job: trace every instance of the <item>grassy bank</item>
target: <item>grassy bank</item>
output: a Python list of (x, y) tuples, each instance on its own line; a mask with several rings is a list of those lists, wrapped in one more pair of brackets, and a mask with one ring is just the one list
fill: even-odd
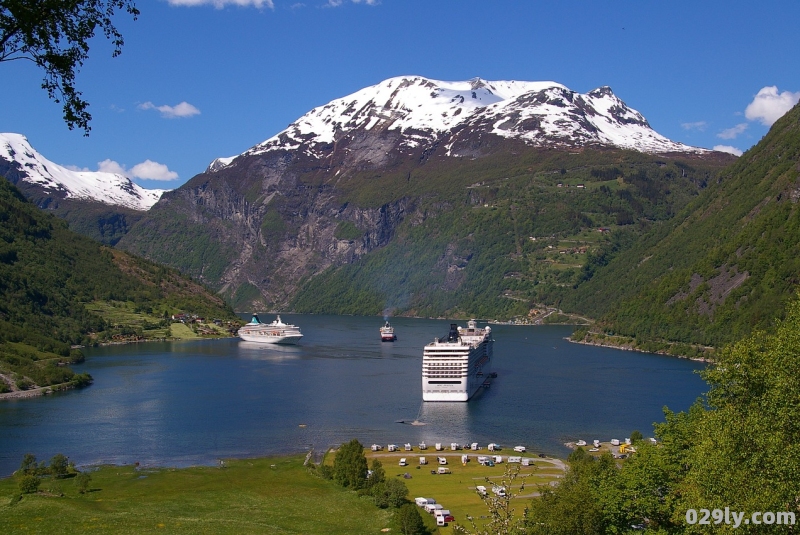
[(102, 467), (91, 472), (90, 492), (80, 495), (74, 479), (43, 480), (39, 493), (16, 498), (19, 494), (17, 481), (12, 478), (0, 480), (0, 533), (179, 533), (229, 533), (239, 535), (253, 533), (357, 534), (378, 533), (385, 527), (391, 527), (391, 514), (377, 508), (370, 502), (342, 489), (333, 483), (309, 474), (302, 457), (294, 457), (225, 461), (225, 467), (196, 467), (184, 469), (137, 469), (133, 467)]

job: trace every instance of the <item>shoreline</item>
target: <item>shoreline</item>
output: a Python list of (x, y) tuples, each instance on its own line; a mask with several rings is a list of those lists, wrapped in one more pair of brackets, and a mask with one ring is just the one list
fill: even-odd
[(583, 340), (574, 340), (569, 337), (563, 339), (571, 343), (572, 343), (619, 350), (660, 355), (665, 356), (698, 362), (708, 363), (714, 363), (713, 359), (702, 357), (690, 357), (671, 354), (664, 351), (648, 351), (625, 345), (618, 345), (610, 343), (595, 342), (591, 342)]
[[(197, 468), (215, 468), (224, 467), (226, 462), (247, 462), (273, 460), (303, 459), (303, 466), (310, 464), (321, 465), (327, 455), (334, 454), (344, 443), (330, 445), (321, 450), (313, 447), (306, 450), (288, 451), (231, 457), (216, 457), (205, 462), (163, 464), (134, 461), (117, 463), (100, 461), (74, 465), (80, 470), (89, 472), (106, 467), (130, 467), (137, 471), (163, 470), (167, 471), (186, 470)], [(369, 459), (399, 459), (404, 457), (417, 460), (420, 456), (430, 458), (429, 465), (437, 467), (436, 458), (443, 456), (455, 464), (460, 464), (461, 455), (469, 455), (474, 463), (476, 456), (493, 456), (498, 455), (503, 457), (514, 456), (529, 457), (540, 463), (544, 463), (556, 466), (562, 470), (566, 468), (567, 458), (546, 454), (542, 457), (531, 451), (520, 453), (514, 452), (510, 447), (489, 452), (485, 446), (478, 450), (462, 449), (453, 452), (449, 447), (439, 451), (429, 446), (428, 450), (421, 450), (417, 447), (412, 451), (397, 450), (391, 452), (384, 450), (372, 451), (369, 444), (362, 444), (365, 456)], [(17, 470), (9, 474), (0, 475), (0, 480), (13, 478)], [(413, 462), (407, 466), (416, 466)], [(393, 463), (386, 466), (395, 466)], [(563, 445), (568, 446), (569, 442)]]
[(10, 392), (0, 393), (0, 401), (33, 398), (52, 394), (58, 392), (70, 390), (78, 388), (70, 383), (60, 383), (60, 384), (34, 388), (26, 390), (13, 390)]

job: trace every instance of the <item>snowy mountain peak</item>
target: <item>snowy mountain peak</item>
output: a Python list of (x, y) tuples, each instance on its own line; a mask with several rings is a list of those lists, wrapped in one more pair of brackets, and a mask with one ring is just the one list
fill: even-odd
[[(490, 81), (477, 77), (467, 81), (446, 82), (415, 76), (401, 76), (386, 80), (313, 109), (288, 126), (285, 130), (246, 151), (244, 155), (259, 154), (276, 150), (300, 150), (310, 156), (322, 157), (331, 146), (349, 137), (368, 135), (397, 135), (397, 150), (406, 151), (443, 144), (449, 156), (467, 155), (459, 150), (457, 137), (486, 134), (521, 140), (533, 146), (578, 147), (593, 145), (613, 146), (650, 153), (685, 152), (699, 153), (707, 150), (671, 141), (653, 130), (643, 116), (616, 97), (610, 87), (604, 85), (583, 95), (555, 82)], [(216, 171), (229, 165), (235, 158), (216, 159), (207, 170)]]
[(32, 148), (25, 136), (12, 133), (0, 133), (0, 157), (14, 167), (19, 175), (21, 181), (37, 185), (47, 191), (59, 194), (65, 198), (92, 200), (111, 205), (118, 205), (141, 211), (149, 210), (159, 199), (166, 190), (154, 190), (142, 188), (123, 175), (106, 172), (74, 171), (49, 161)]

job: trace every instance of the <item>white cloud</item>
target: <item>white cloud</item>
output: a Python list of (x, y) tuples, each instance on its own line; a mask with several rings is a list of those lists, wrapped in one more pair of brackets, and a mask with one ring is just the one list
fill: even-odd
[(766, 86), (760, 90), (753, 100), (747, 107), (745, 111), (746, 118), (750, 120), (759, 120), (763, 125), (770, 126), (794, 106), (800, 99), (800, 92), (793, 93), (787, 90), (779, 94), (777, 86)]
[(65, 165), (64, 167), (69, 170), (77, 172), (90, 172), (90, 169), (84, 167), (84, 168), (74, 165)]
[[(373, 6), (380, 4), (380, 0), (350, 0), (356, 4), (362, 4)], [(330, 0), (322, 7), (338, 7), (344, 4), (345, 0)]]
[(682, 128), (686, 130), (692, 130), (705, 131), (707, 125), (707, 121), (696, 121), (698, 122), (693, 122), (681, 123)]
[(274, 4), (273, 0), (168, 0), (168, 3), (173, 6), (189, 7), (193, 7), (205, 5), (211, 5), (218, 9), (221, 9), (227, 5), (234, 5), (242, 7), (252, 6), (260, 9), (266, 7), (270, 9), (274, 9)]
[(733, 139), (745, 131), (748, 127), (748, 123), (741, 123), (735, 126), (724, 130), (717, 134), (717, 137), (724, 139)]
[(106, 172), (118, 174), (125, 176), (129, 176), (124, 166), (115, 161), (108, 159), (98, 163), (98, 171), (102, 172)]
[(174, 106), (163, 105), (161, 106), (157, 106), (148, 101), (138, 106), (139, 109), (146, 110), (154, 109), (159, 111), (164, 118), (179, 118), (190, 117), (202, 113), (196, 107), (184, 101)]
[(735, 147), (727, 145), (717, 145), (713, 147), (713, 150), (727, 153), (732, 154), (736, 156), (741, 156), (743, 153), (743, 151)]
[(135, 165), (129, 170), (130, 174), (135, 178), (154, 180), (167, 181), (178, 179), (178, 175), (176, 172), (170, 171), (166, 165), (147, 159), (143, 162)]
[(174, 180), (180, 178), (176, 172), (170, 171), (166, 165), (155, 162), (148, 159), (128, 169), (123, 165), (109, 159), (98, 163), (98, 171), (119, 174), (131, 178), (166, 181)]

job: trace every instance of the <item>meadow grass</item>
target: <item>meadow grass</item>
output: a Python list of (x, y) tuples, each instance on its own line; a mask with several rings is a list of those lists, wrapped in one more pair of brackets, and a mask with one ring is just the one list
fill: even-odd
[(193, 331), (189, 326), (183, 323), (173, 323), (170, 327), (171, 336), (176, 339), (194, 339), (201, 337)]
[[(70, 478), (58, 480), (43, 478), (39, 493), (20, 495), (17, 478), (0, 479), (0, 533), (39, 533), (43, 534), (92, 533), (248, 534), (253, 533), (354, 534), (379, 533), (384, 529), (399, 532), (391, 510), (379, 510), (371, 500), (321, 478), (305, 467), (301, 456), (223, 461), (225, 466), (181, 468), (140, 468), (132, 466), (102, 466), (88, 471), (92, 477), (89, 493), (79, 494), (76, 480)], [(369, 463), (375, 457), (383, 463), (387, 478), (402, 477), (407, 471), (412, 478), (402, 480), (408, 488), (410, 501), (419, 496), (435, 499), (452, 512), (458, 523), (469, 527), (468, 515), (480, 526), (488, 520), (489, 509), (476, 492), (476, 485), (485, 485), (491, 492), (491, 482), (501, 484), (506, 472), (506, 463), (485, 468), (476, 462), (475, 452), (469, 452), (471, 461), (463, 467), (460, 452), (424, 452), (380, 453), (366, 452)], [(509, 491), (520, 494), (511, 503), (519, 515), (536, 493), (539, 485), (552, 483), (563, 474), (562, 464), (557, 460), (536, 458), (534, 466), (520, 468), (519, 476)], [(431, 534), (452, 534), (453, 524), (437, 528), (433, 516), (419, 510)], [(451, 475), (433, 475), (437, 456), (447, 456)], [(428, 458), (429, 464), (417, 468), (420, 455)], [(406, 457), (410, 466), (398, 467), (400, 457)], [(331, 465), (334, 455), (330, 451), (324, 461)], [(519, 484), (525, 481), (525, 489), (519, 492)]]
[(19, 498), (18, 482), (13, 478), (0, 479), (0, 533), (179, 533), (249, 534), (254, 533), (354, 534), (379, 533), (381, 529), (391, 526), (392, 512), (377, 509), (372, 502), (310, 473), (303, 465), (303, 457), (291, 457), (225, 461), (225, 467), (195, 467), (183, 469), (140, 469), (130, 466), (105, 466), (91, 471), (90, 492), (80, 495), (75, 480), (43, 480), (39, 493)]

